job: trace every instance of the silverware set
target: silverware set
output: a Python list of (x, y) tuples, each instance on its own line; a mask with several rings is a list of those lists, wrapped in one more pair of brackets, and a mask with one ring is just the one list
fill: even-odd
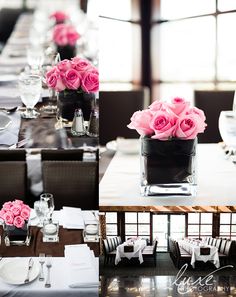
[(45, 284), (45, 288), (50, 288), (51, 286), (51, 279), (50, 275), (52, 264), (52, 257), (51, 255), (47, 255), (46, 258), (44, 253), (40, 253), (39, 256), (39, 262), (41, 266), (40, 269), (39, 281), (43, 281), (45, 280), (43, 267), (46, 261), (47, 275)]

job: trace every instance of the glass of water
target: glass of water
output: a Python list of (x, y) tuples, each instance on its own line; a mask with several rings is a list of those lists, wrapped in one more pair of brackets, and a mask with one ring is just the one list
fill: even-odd
[(48, 206), (46, 202), (41, 200), (37, 201), (35, 201), (34, 204), (34, 209), (39, 220), (39, 222), (38, 226), (42, 227), (43, 226), (43, 222), (48, 212)]
[(44, 193), (40, 195), (40, 200), (45, 202), (47, 203), (49, 218), (51, 221), (52, 217), (52, 216), (54, 209), (55, 208), (53, 195), (50, 193)]
[(44, 53), (42, 48), (38, 47), (31, 47), (27, 49), (27, 61), (31, 69), (35, 71), (40, 70), (43, 64), (44, 60)]
[(26, 107), (26, 111), (22, 112), (21, 115), (24, 118), (30, 119), (38, 117), (39, 113), (34, 110), (34, 107), (39, 100), (40, 98), (42, 86), (42, 82), (41, 77), (37, 75), (23, 74), (20, 76), (19, 83), (18, 81), (20, 96), (22, 101)]

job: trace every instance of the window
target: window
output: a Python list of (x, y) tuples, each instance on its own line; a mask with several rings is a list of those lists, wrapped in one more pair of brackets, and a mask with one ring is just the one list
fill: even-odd
[(194, 237), (199, 238), (208, 236), (212, 236), (213, 218), (213, 214), (211, 213), (189, 213), (188, 216), (188, 237)]
[(139, 0), (99, 0), (99, 13), (100, 17), (99, 24), (99, 57), (100, 79), (101, 83), (134, 83), (140, 81), (141, 49), (141, 43), (140, 39), (141, 29), (139, 11)]
[(232, 240), (236, 240), (236, 213), (221, 213), (220, 216), (220, 237), (228, 238)]
[(126, 212), (125, 215), (125, 238), (127, 239), (131, 237), (135, 237), (140, 236), (138, 237), (150, 239), (150, 213), (145, 213), (139, 212), (141, 213), (133, 212)]
[(107, 237), (113, 237), (118, 235), (117, 220), (117, 213), (115, 212), (107, 212), (106, 215), (106, 233)]
[(175, 96), (183, 96), (192, 101), (195, 90), (202, 90), (218, 88), (221, 89), (235, 89), (236, 85), (236, 74), (235, 70), (236, 58), (236, 42), (234, 38), (234, 29), (236, 25), (236, 4), (234, 0), (181, 0), (177, 1), (171, 0), (153, 0), (151, 35), (152, 77), (152, 87), (153, 99), (169, 99)]

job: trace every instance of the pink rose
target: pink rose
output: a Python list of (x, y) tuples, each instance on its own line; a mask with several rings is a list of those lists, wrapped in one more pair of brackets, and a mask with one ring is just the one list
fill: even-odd
[(204, 114), (203, 110), (200, 109), (196, 107), (192, 107), (194, 108), (190, 108), (186, 113), (187, 114), (195, 114), (199, 116), (201, 118), (203, 122), (206, 120), (205, 114)]
[(78, 71), (85, 71), (89, 68), (91, 67), (91, 63), (87, 60), (79, 57), (76, 57), (72, 58), (72, 67)]
[(3, 218), (6, 224), (9, 225), (13, 225), (14, 218), (13, 214), (9, 211), (8, 211), (4, 214)]
[(81, 37), (80, 36), (73, 26), (68, 26), (67, 30), (67, 34), (68, 44), (72, 46), (74, 46), (75, 45), (77, 40)]
[(21, 200), (17, 199), (12, 203), (22, 205), (25, 203)]
[(48, 87), (52, 89), (54, 89), (59, 92), (64, 90), (66, 87), (63, 82), (61, 77), (60, 72), (56, 72), (56, 71), (54, 72), (49, 73), (51, 74), (46, 75), (46, 82)]
[(179, 117), (180, 116), (183, 114), (189, 109), (190, 103), (185, 101), (183, 98), (181, 98), (177, 97), (173, 99), (171, 104), (168, 105), (170, 111), (172, 111), (175, 115)]
[(81, 77), (79, 73), (79, 72), (74, 69), (69, 69), (65, 74), (63, 81), (68, 89), (71, 89), (76, 90), (80, 87), (81, 83)]
[(6, 210), (2, 209), (0, 211), (0, 219), (3, 219), (4, 220), (5, 211)]
[(54, 19), (58, 22), (62, 22), (66, 20), (67, 18), (68, 20), (68, 15), (66, 14), (62, 11), (57, 11), (49, 16), (51, 17), (49, 18), (56, 18)]
[(28, 220), (30, 216), (30, 211), (31, 211), (29, 207), (25, 205), (22, 209), (20, 215), (24, 220)]
[(155, 112), (161, 110), (165, 111), (167, 107), (167, 104), (164, 102), (156, 100), (156, 101), (153, 102), (149, 107), (151, 111)]
[(77, 43), (76, 42), (80, 37), (80, 36), (76, 30), (72, 25), (64, 24), (59, 24), (55, 26), (53, 30), (53, 40), (57, 45), (62, 46), (70, 45), (73, 46)]
[(85, 72), (82, 76), (82, 82), (81, 84), (82, 90), (88, 93), (94, 93), (98, 91), (99, 89), (99, 75), (93, 71), (87, 71), (89, 72)]
[(66, 59), (63, 60), (57, 64), (57, 69), (61, 70), (59, 71), (64, 71), (64, 72), (72, 68), (72, 64), (70, 60)]
[(8, 201), (10, 202), (5, 202), (3, 205), (3, 210), (8, 211), (10, 210), (12, 206), (12, 202)]
[(131, 120), (131, 122), (127, 127), (131, 129), (136, 129), (139, 134), (142, 135), (149, 135), (153, 134), (154, 130), (150, 127), (150, 123), (152, 119), (152, 114), (150, 110), (146, 109), (147, 110), (139, 111), (135, 112), (132, 116), (130, 120)]
[(11, 206), (11, 211), (14, 216), (18, 216), (20, 214), (22, 207), (20, 204), (14, 203), (16, 204), (13, 204), (12, 208)]
[(16, 216), (14, 219), (14, 223), (13, 221), (14, 226), (18, 228), (22, 228), (24, 226), (25, 222), (24, 218), (20, 216)]
[(165, 111), (163, 111), (159, 110), (161, 111), (157, 111), (153, 116), (150, 126), (154, 131), (155, 135), (151, 138), (162, 140), (168, 140), (173, 134), (173, 132), (175, 128), (176, 119), (174, 115), (170, 114)]
[(177, 120), (175, 135), (177, 137), (183, 139), (194, 139), (197, 135), (198, 133), (202, 133), (205, 129), (205, 124), (199, 116), (194, 114), (190, 114), (188, 115), (184, 115)]

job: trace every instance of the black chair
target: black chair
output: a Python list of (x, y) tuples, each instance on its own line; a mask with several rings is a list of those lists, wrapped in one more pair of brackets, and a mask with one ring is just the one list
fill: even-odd
[(191, 259), (191, 255), (188, 252), (181, 248), (181, 250), (177, 241), (176, 241), (174, 242), (177, 255), (176, 267), (179, 268), (180, 268), (183, 264), (190, 263)]
[(83, 159), (83, 150), (81, 149), (72, 149), (66, 150), (60, 149), (56, 150), (50, 149), (52, 150), (42, 150), (41, 153), (41, 157), (42, 161), (48, 161), (52, 160), (57, 161), (82, 161)]
[(115, 257), (116, 253), (116, 251), (112, 250), (111, 249), (109, 245), (109, 243), (108, 239), (104, 239), (103, 241), (104, 255), (104, 265), (109, 263), (110, 261), (112, 262)]
[(214, 237), (211, 245), (213, 246), (216, 246), (217, 239), (215, 238)]
[(128, 91), (100, 91), (100, 117), (99, 121), (100, 129), (101, 133), (99, 139), (101, 145), (105, 145), (108, 141), (114, 140), (118, 137), (131, 138), (138, 138), (138, 133), (134, 130), (130, 130), (127, 126), (130, 122), (130, 118), (135, 111), (145, 109), (149, 104), (149, 90), (144, 87)]
[(225, 252), (225, 247), (227, 240), (226, 239), (222, 239), (221, 245), (219, 251), (220, 253), (224, 254)]
[(219, 249), (218, 250), (220, 249), (221, 241), (221, 240), (222, 239), (218, 238), (215, 246)]
[(151, 245), (151, 249), (150, 246), (144, 248), (142, 252), (143, 258), (145, 261), (145, 258), (153, 258), (155, 268), (156, 266), (156, 251), (158, 242), (157, 239), (155, 239), (152, 246)]
[(198, 143), (216, 143), (222, 140), (219, 131), (218, 126), (218, 122), (219, 116), (221, 111), (226, 110), (232, 110), (234, 94), (234, 91), (215, 91), (194, 91), (194, 102), (195, 106), (201, 109), (205, 112), (207, 126), (205, 132), (198, 135)]
[(19, 199), (23, 200), (28, 204), (27, 197), (27, 176), (26, 155), (25, 150), (15, 149), (17, 150), (0, 150), (0, 179), (1, 183), (0, 190), (0, 204), (10, 200)]
[(220, 260), (222, 264), (222, 265), (226, 265), (228, 263), (231, 253), (232, 242), (231, 240), (227, 240), (223, 239), (222, 242), (222, 248), (220, 248), (219, 255)]
[(122, 241), (120, 236), (117, 237), (118, 245), (122, 244)]
[(209, 245), (213, 245), (213, 242), (214, 238), (210, 238), (208, 245), (209, 243)]
[(60, 209), (64, 206), (79, 207), (83, 209), (98, 209), (98, 162), (96, 161), (87, 162), (83, 161), (55, 161), (42, 161), (43, 191), (54, 194), (55, 204), (55, 208)]

